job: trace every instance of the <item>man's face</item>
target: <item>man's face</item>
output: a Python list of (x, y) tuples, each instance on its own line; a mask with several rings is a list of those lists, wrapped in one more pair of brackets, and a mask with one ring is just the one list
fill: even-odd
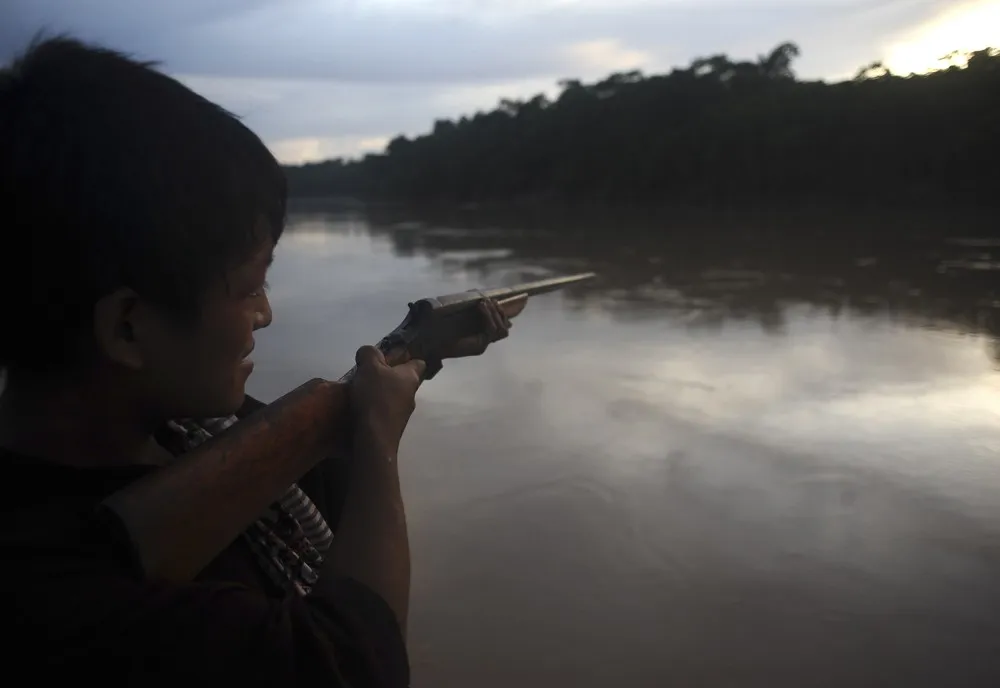
[(225, 282), (220, 279), (206, 294), (199, 320), (194, 325), (180, 326), (164, 318), (156, 324), (155, 336), (147, 339), (144, 354), (147, 362), (140, 374), (141, 396), (149, 400), (150, 412), (156, 416), (205, 418), (233, 414), (245, 399), (245, 385), (253, 369), (253, 364), (248, 357), (254, 346), (254, 331), (270, 324), (272, 315), (269, 302), (265, 292), (267, 271), (273, 259), (273, 244), (268, 240), (246, 263), (228, 272)]

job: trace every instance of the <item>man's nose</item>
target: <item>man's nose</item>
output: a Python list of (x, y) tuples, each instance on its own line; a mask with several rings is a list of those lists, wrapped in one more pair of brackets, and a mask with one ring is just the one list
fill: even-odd
[(269, 301), (265, 293), (263, 296), (263, 301), (260, 309), (256, 312), (255, 316), (254, 329), (258, 329), (265, 328), (271, 324), (273, 317), (272, 310)]

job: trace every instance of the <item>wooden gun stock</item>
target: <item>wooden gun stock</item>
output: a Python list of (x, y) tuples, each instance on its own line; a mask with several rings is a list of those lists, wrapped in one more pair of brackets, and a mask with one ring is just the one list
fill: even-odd
[(108, 497), (102, 504), (124, 522), (146, 576), (178, 582), (190, 580), (238, 536), (296, 481), (331, 453), (350, 433), (349, 392), (346, 384), (313, 379), (247, 417), (164, 468), (155, 471)]

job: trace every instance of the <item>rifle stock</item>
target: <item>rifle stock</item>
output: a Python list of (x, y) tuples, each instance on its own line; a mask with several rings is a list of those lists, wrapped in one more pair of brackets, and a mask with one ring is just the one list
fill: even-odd
[[(191, 580), (295, 482), (349, 440), (351, 431), (349, 383), (354, 369), (337, 382), (314, 378), (253, 413), (169, 465), (143, 477), (105, 499), (102, 504), (124, 524), (146, 577), (178, 582)], [(521, 313), (529, 296), (594, 276), (590, 275), (540, 282), (502, 290), (469, 292), (412, 303), (406, 320), (378, 344), (390, 365), (397, 365), (415, 357), (427, 359), (431, 378), (436, 371), (430, 365), (444, 358), (478, 355), (486, 348), (477, 334), (483, 325), (473, 325), (474, 306), (484, 297), (495, 299), (508, 318)]]
[(346, 384), (313, 379), (257, 411), (189, 453), (106, 498), (103, 504), (123, 521), (146, 576), (178, 582), (190, 580), (245, 529), (292, 484), (332, 452), (338, 442), (349, 430), (349, 394)]

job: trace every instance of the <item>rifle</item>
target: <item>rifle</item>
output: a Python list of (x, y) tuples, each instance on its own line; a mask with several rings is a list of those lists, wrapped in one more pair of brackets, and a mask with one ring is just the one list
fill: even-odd
[[(355, 371), (354, 367), (336, 382), (314, 378), (260, 409), (167, 466), (141, 478), (106, 498), (100, 506), (123, 524), (133, 544), (142, 569), (147, 576), (179, 582), (191, 580), (296, 481), (341, 446), (350, 435), (349, 385)], [(483, 299), (492, 299), (509, 319), (521, 314), (531, 296), (553, 291), (593, 278), (593, 272), (494, 289), (475, 290), (421, 299), (408, 305), (408, 312), (403, 321), (377, 344), (391, 366), (417, 357), (427, 362), (426, 380), (436, 376), (444, 359), (480, 355), (485, 349), (484, 324), (476, 305)]]

